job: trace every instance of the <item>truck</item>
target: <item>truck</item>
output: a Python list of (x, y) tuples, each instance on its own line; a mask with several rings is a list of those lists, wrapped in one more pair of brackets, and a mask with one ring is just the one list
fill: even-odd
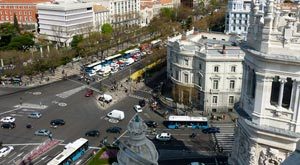
[(107, 114), (107, 117), (110, 118), (119, 120), (123, 120), (125, 117), (125, 115), (123, 111), (119, 110), (113, 110)]

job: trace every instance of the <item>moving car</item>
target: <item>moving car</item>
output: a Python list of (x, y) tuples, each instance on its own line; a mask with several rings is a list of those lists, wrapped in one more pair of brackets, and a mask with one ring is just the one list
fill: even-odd
[(139, 103), (140, 106), (143, 107), (146, 105), (146, 101), (143, 99), (144, 100), (140, 100)]
[(117, 110), (113, 110), (107, 114), (107, 117), (110, 118), (119, 120), (123, 120), (125, 117), (125, 115), (123, 111)]
[(89, 97), (93, 95), (93, 90), (89, 89), (89, 91), (88, 89), (85, 95), (85, 97)]
[(91, 131), (87, 131), (85, 134), (85, 136), (95, 137), (99, 137), (100, 133), (98, 130), (89, 130)]
[(11, 152), (15, 149), (14, 148), (13, 146), (5, 146), (1, 148), (0, 151), (0, 158), (5, 157)]
[(15, 118), (14, 118), (10, 116), (6, 116), (8, 117), (3, 117), (0, 121), (6, 123), (11, 122), (15, 122)]
[(157, 135), (156, 134), (156, 139), (160, 141), (170, 141), (171, 139), (171, 134), (169, 133), (161, 133)]
[(106, 132), (109, 133), (121, 133), (122, 129), (123, 128), (117, 127), (111, 127), (107, 129)]
[(48, 135), (52, 134), (49, 130), (45, 129), (41, 129), (36, 131), (35, 131), (34, 135), (39, 136), (50, 136)]
[(134, 105), (134, 110), (137, 112), (142, 112), (142, 109), (140, 105)]
[(3, 123), (1, 126), (1, 128), (10, 129), (12, 129), (16, 127), (16, 124), (14, 123)]
[(51, 120), (50, 123), (51, 126), (60, 126), (65, 125), (65, 121), (62, 119), (53, 119), (55, 120)]
[(33, 112), (29, 114), (28, 117), (31, 118), (38, 119), (43, 115), (41, 113), (37, 112)]
[(208, 127), (210, 128), (203, 129), (202, 132), (206, 134), (215, 133), (220, 133), (220, 131), (218, 127)]
[(145, 121), (145, 124), (149, 127), (155, 128), (159, 125), (154, 121), (148, 120), (149, 121)]

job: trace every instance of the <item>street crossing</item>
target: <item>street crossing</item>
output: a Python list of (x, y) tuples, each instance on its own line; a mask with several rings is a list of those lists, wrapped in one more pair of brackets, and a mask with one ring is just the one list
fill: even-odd
[(64, 99), (82, 90), (86, 88), (85, 86), (82, 86), (75, 88), (58, 94), (56, 94), (56, 96)]
[(221, 147), (223, 148), (223, 152), (231, 152), (234, 142), (234, 130), (235, 126), (234, 123), (213, 123), (215, 124), (210, 124), (214, 127), (219, 127), (220, 129), (220, 133), (216, 133), (215, 136), (212, 133), (214, 143), (217, 144), (218, 142), (220, 149)]

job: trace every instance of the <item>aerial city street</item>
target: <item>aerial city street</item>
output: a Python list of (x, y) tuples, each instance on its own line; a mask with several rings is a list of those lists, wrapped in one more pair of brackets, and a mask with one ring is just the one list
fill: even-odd
[(0, 160), (0, 165), (98, 165), (102, 164), (125, 165), (266, 165), (274, 164), (297, 165), (300, 159), (300, 112), (299, 80), (300, 74), (300, 39), (299, 2), (287, 0), (283, 1), (213, 0), (208, 1), (178, 0), (16, 0), (1, 0), (0, 5)]

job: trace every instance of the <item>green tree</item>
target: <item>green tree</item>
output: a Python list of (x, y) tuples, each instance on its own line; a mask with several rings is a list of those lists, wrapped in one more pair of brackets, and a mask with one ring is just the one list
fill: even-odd
[(14, 14), (14, 27), (19, 34), (20, 32), (20, 28), (18, 22), (18, 20), (15, 13)]
[(78, 49), (76, 48), (78, 48), (78, 44), (82, 41), (83, 41), (83, 35), (77, 35), (73, 36), (73, 38), (70, 44), (72, 48)]
[(101, 32), (104, 34), (112, 34), (113, 30), (112, 26), (110, 24), (106, 23), (104, 24), (103, 24), (101, 28)]
[(34, 45), (33, 37), (28, 34), (24, 34), (22, 35), (21, 35), (14, 37), (11, 41), (8, 46), (9, 49), (20, 50), (24, 51), (29, 50), (30, 47)]
[(160, 11), (160, 17), (163, 17), (168, 19), (169, 20), (174, 20), (175, 18), (175, 13), (173, 9), (169, 8), (162, 8)]
[(1, 36), (0, 43), (0, 48), (3, 49), (7, 49), (6, 45), (7, 46), (10, 43), (12, 38), (17, 35), (15, 34), (17, 33), (13, 25), (14, 24), (8, 23), (3, 23), (1, 24), (0, 25), (0, 38)]

